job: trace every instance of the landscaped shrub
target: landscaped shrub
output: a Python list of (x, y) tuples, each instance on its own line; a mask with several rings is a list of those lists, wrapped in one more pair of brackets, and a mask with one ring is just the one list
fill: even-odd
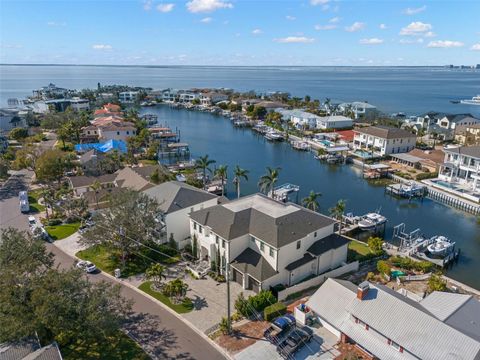
[(433, 271), (435, 269), (435, 265), (428, 261), (415, 261), (409, 258), (397, 256), (392, 256), (389, 260), (391, 264), (399, 268), (407, 270), (414, 270), (426, 273)]
[(244, 293), (240, 293), (235, 303), (235, 309), (241, 314), (246, 317), (260, 313), (268, 306), (273, 304), (277, 302), (277, 300), (271, 291), (262, 290), (256, 295), (248, 297), (246, 300), (243, 294)]
[(438, 172), (433, 172), (429, 173), (427, 172), (423, 172), (425, 173), (418, 174), (416, 177), (417, 180), (422, 180), (427, 179), (434, 178), (438, 177)]
[(62, 224), (62, 220), (60, 219), (50, 219), (49, 221), (48, 219), (47, 225), (50, 226), (56, 226)]
[(274, 304), (269, 306), (267, 306), (264, 310), (264, 320), (268, 321), (272, 321), (273, 319), (277, 317), (285, 314), (287, 310), (287, 308), (285, 304), (281, 302), (278, 302)]
[(390, 267), (385, 261), (381, 260), (377, 262), (377, 270), (381, 273), (386, 275), (389, 276), (391, 272), (391, 268)]

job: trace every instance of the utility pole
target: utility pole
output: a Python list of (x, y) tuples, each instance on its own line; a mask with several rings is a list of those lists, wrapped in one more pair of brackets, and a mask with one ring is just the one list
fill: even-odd
[(229, 263), (227, 260), (225, 263), (226, 272), (225, 277), (226, 275), (227, 293), (227, 322), (228, 334), (232, 333), (231, 332), (231, 318), (230, 299), (230, 288)]

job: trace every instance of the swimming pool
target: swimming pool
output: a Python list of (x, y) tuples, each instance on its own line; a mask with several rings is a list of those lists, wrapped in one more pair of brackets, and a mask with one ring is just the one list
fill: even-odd
[(363, 150), (356, 149), (353, 153), (354, 154), (364, 159), (374, 158), (373, 157), (375, 156), (371, 154), (373, 153)]

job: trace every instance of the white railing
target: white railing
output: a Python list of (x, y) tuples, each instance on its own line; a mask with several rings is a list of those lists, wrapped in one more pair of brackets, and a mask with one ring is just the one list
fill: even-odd
[(334, 278), (353, 271), (357, 271), (359, 267), (359, 261), (354, 261), (356, 262), (349, 263), (328, 272), (321, 274), (316, 277), (292, 286), (278, 292), (278, 300), (281, 301), (285, 299), (290, 295), (304, 290), (316, 286), (320, 286), (328, 278), (332, 277)]

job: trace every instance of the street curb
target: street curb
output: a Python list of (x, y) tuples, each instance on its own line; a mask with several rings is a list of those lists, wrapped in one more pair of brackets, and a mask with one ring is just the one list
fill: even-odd
[[(108, 273), (102, 270), (102, 274), (108, 277), (118, 283), (126, 286), (140, 294), (148, 298), (157, 304), (183, 322), (191, 329), (199, 335), (221, 353), (226, 359), (231, 360), (235, 360), (228, 352), (221, 347), (204, 333), (198, 329), (188, 320), (184, 318), (179, 314), (172, 309), (167, 306), (160, 301), (148, 294), (142, 291), (133, 285)], [(74, 256), (75, 259), (82, 260), (75, 255)], [(57, 247), (59, 250), (63, 251), (63, 250)]]

